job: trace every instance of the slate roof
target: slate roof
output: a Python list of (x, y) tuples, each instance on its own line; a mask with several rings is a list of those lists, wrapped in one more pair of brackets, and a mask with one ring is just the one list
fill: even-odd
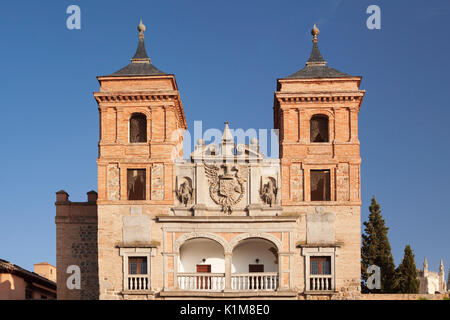
[(150, 59), (147, 54), (145, 46), (144, 37), (140, 36), (136, 52), (132, 59), (131, 58), (131, 63), (116, 72), (107, 76), (152, 76), (167, 75), (167, 74), (158, 69), (152, 64)]
[(290, 76), (286, 77), (288, 79), (297, 79), (320, 78), (330, 78), (351, 77), (351, 75), (346, 74), (335, 69), (330, 67), (326, 66), (326, 62), (320, 52), (317, 42), (313, 42), (312, 50), (309, 58), (306, 64), (306, 66)]

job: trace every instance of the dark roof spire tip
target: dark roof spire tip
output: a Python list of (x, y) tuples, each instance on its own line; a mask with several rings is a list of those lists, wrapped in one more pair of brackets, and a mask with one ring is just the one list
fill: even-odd
[(313, 36), (313, 44), (311, 53), (305, 67), (293, 74), (287, 77), (293, 79), (303, 79), (326, 78), (334, 78), (349, 77), (349, 75), (341, 72), (335, 69), (328, 67), (326, 62), (321, 53), (318, 46), (318, 36), (320, 32), (316, 24), (314, 24), (310, 34)]
[(152, 63), (146, 52), (144, 37), (144, 33), (146, 30), (146, 26), (142, 22), (142, 18), (137, 28), (139, 32), (139, 36), (138, 45), (135, 53), (131, 60), (131, 63), (126, 66), (118, 71), (109, 76), (158, 76), (165, 75), (167, 74), (157, 69)]
[(147, 54), (145, 46), (144, 35), (145, 30), (146, 32), (146, 27), (142, 22), (142, 18), (137, 28), (139, 32), (139, 40), (137, 49), (135, 54), (131, 60), (132, 63), (151, 63), (150, 59)]

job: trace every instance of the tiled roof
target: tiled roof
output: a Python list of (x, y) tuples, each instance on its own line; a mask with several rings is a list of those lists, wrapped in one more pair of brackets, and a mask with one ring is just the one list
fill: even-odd
[(319, 49), (318, 45), (317, 36), (313, 41), (313, 45), (311, 53), (305, 67), (301, 69), (295, 73), (285, 78), (288, 79), (298, 79), (321, 78), (332, 78), (351, 77), (351, 75), (346, 74), (335, 69), (327, 66), (325, 61)]
[(144, 36), (142, 34), (139, 38), (137, 49), (135, 54), (131, 60), (131, 63), (114, 73), (107, 76), (152, 76), (167, 75), (158, 69), (152, 64), (150, 59), (147, 54), (145, 46)]
[(27, 280), (39, 283), (52, 289), (56, 290), (56, 283), (46, 278), (41, 276), (36, 273), (29, 271), (17, 265), (13, 264), (6, 260), (0, 259), (0, 273), (9, 273), (14, 274), (23, 278)]

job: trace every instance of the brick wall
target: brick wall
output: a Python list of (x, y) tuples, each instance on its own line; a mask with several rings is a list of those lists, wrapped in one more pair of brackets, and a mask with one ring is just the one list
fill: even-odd
[[(91, 201), (85, 202), (72, 202), (68, 200), (68, 194), (60, 191), (57, 195), (55, 224), (56, 222), (57, 250), (57, 298), (61, 300), (87, 300), (98, 299), (98, 263), (97, 240), (97, 216), (96, 193), (87, 194)], [(69, 290), (66, 284), (68, 278), (71, 274), (67, 273), (67, 268), (71, 265), (75, 265), (79, 267), (81, 272), (81, 288), (77, 289)]]

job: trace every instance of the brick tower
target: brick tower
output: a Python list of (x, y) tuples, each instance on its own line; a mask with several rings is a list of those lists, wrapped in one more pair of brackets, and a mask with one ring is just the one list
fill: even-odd
[[(345, 287), (357, 290), (360, 283), (360, 208), (361, 204), (360, 191), (360, 160), (358, 133), (358, 115), (365, 91), (359, 89), (361, 77), (348, 75), (329, 67), (318, 49), (318, 28), (314, 25), (312, 30), (313, 42), (312, 52), (304, 68), (286, 78), (278, 79), (274, 105), (274, 127), (279, 130), (280, 159), (282, 182), (282, 196), (281, 200), (284, 212), (291, 211), (306, 215), (306, 219), (300, 220), (307, 233), (300, 233), (299, 243), (305, 260), (306, 270), (309, 270), (309, 258), (322, 252), (330, 252), (335, 254), (335, 260), (336, 290)], [(306, 291), (314, 289), (307, 287), (311, 284), (306, 282)]]
[[(149, 258), (152, 250), (151, 235), (162, 231), (159, 229), (151, 230), (150, 223), (151, 218), (159, 214), (166, 214), (174, 203), (173, 187), (174, 161), (182, 157), (182, 133), (186, 128), (186, 121), (176, 81), (173, 74), (167, 74), (157, 69), (150, 60), (146, 52), (144, 40), (145, 26), (141, 22), (138, 27), (139, 35), (138, 47), (129, 65), (110, 75), (97, 77), (101, 88), (94, 94), (100, 112), (100, 135), (98, 161), (98, 258), (100, 299), (116, 299), (108, 289), (122, 287), (123, 258), (129, 255)], [(155, 265), (163, 264), (155, 258)], [(116, 252), (119, 247), (120, 257)], [(139, 230), (145, 231), (140, 235)]]

